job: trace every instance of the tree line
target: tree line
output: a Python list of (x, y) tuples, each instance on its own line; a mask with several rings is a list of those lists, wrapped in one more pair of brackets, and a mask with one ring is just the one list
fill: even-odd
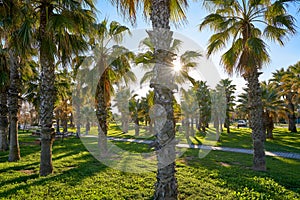
[[(96, 10), (94, 1), (90, 0), (77, 1), (47, 0), (34, 1), (4, 0), (0, 2), (1, 38), (0, 66), (1, 90), (0, 99), (1, 105), (0, 138), (1, 150), (7, 150), (9, 146), (9, 161), (16, 161), (20, 159), (20, 153), (17, 134), (18, 126), (19, 99), (23, 98), (33, 103), (38, 112), (41, 129), (41, 146), (40, 175), (45, 176), (53, 172), (52, 157), (52, 146), (55, 136), (55, 132), (52, 126), (55, 113), (60, 116), (59, 106), (66, 108), (62, 103), (72, 102), (76, 110), (81, 110), (79, 102), (88, 101), (94, 104), (98, 123), (99, 147), (105, 157), (107, 152), (106, 140), (109, 112), (115, 83), (121, 81), (125, 83), (136, 80), (130, 72), (130, 61), (136, 57), (127, 49), (119, 45), (107, 46), (107, 39), (120, 42), (124, 33), (130, 30), (116, 21), (108, 24), (107, 20), (98, 23), (96, 19)], [(251, 127), (254, 151), (253, 168), (257, 170), (266, 170), (264, 147), (265, 131), (270, 129), (275, 104), (267, 105), (270, 101), (263, 101), (262, 96), (266, 92), (266, 98), (272, 98), (277, 95), (285, 102), (284, 108), (289, 120), (289, 130), (295, 133), (295, 111), (299, 97), (299, 63), (285, 70), (280, 70), (274, 73), (273, 86), (268, 83), (260, 84), (258, 80), (261, 68), (270, 61), (266, 43), (268, 39), (284, 45), (285, 38), (296, 33), (294, 17), (289, 14), (286, 8), (291, 1), (272, 1), (253, 0), (231, 1), (209, 0), (202, 4), (211, 12), (200, 24), (200, 31), (207, 26), (215, 32), (210, 36), (206, 54), (210, 56), (221, 49), (228, 48), (221, 58), (221, 63), (229, 74), (236, 72), (244, 77), (247, 83), (246, 107), (237, 107), (248, 112)], [(154, 147), (157, 152), (158, 165), (157, 180), (155, 187), (155, 199), (177, 199), (177, 182), (175, 176), (175, 127), (173, 90), (177, 88), (174, 80), (189, 80), (197, 87), (195, 97), (202, 100), (197, 102), (200, 114), (199, 125), (203, 131), (207, 123), (207, 112), (208, 106), (214, 114), (218, 107), (202, 105), (204, 102), (217, 102), (219, 98), (216, 93), (209, 97), (206, 92), (199, 92), (200, 88), (206, 90), (205, 84), (191, 79), (188, 74), (183, 73), (176, 77), (167, 78), (176, 56), (172, 48), (174, 44), (170, 23), (179, 23), (186, 20), (185, 12), (189, 1), (167, 0), (139, 1), (135, 0), (123, 1), (111, 0), (121, 14), (135, 24), (137, 9), (141, 8), (146, 18), (150, 19), (152, 29), (147, 32), (152, 46), (145, 55), (140, 55), (140, 61), (152, 63), (151, 68), (146, 74), (150, 77), (150, 86), (153, 90), (153, 102), (162, 106), (166, 111), (166, 122), (164, 128), (157, 131)], [(93, 63), (100, 74), (88, 73), (78, 79), (78, 73), (83, 67), (86, 61)], [(87, 87), (75, 88), (76, 98), (71, 100), (69, 86), (88, 84), (88, 80), (97, 80), (95, 88)], [(96, 93), (93, 99), (83, 99), (88, 89)], [(228, 115), (231, 107), (227, 105), (224, 124), (229, 129)], [(190, 55), (188, 63), (193, 63), (192, 58), (199, 56), (197, 52), (186, 52)], [(224, 98), (228, 105), (231, 100), (231, 93), (225, 93)], [(271, 94), (272, 87), (276, 88), (276, 94)], [(74, 117), (77, 121), (81, 120), (79, 115)], [(77, 124), (78, 133), (81, 125)], [(94, 51), (91, 56), (86, 53)], [(9, 145), (6, 138), (9, 134)], [(61, 117), (67, 119), (69, 115)], [(109, 60), (110, 55), (114, 60)], [(91, 78), (86, 76), (96, 76)]]

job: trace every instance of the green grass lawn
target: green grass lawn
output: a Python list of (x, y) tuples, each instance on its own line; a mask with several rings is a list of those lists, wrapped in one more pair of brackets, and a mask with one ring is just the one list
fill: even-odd
[[(38, 173), (39, 169), (40, 146), (34, 143), (36, 138), (29, 133), (20, 133), (21, 161), (14, 163), (7, 162), (8, 152), (0, 152), (0, 199), (151, 199), (154, 191), (154, 184), (156, 180), (155, 171), (149, 171), (145, 173), (133, 173), (140, 164), (145, 163), (145, 158), (137, 153), (152, 153), (146, 145), (129, 143), (112, 142), (114, 145), (125, 151), (124, 155), (135, 153), (133, 161), (139, 164), (119, 162), (116, 158), (112, 163), (118, 165), (125, 165), (132, 166), (132, 172), (124, 172), (104, 165), (91, 155), (86, 149), (87, 143), (96, 146), (94, 141), (85, 141), (83, 146), (82, 140), (72, 137), (66, 138), (63, 142), (57, 139), (53, 146), (53, 156), (54, 174), (46, 177), (39, 177)], [(267, 172), (256, 172), (251, 170), (252, 156), (244, 154), (212, 151), (205, 157), (201, 159), (198, 157), (199, 151), (195, 150), (187, 150), (182, 157), (177, 159), (177, 175), (179, 194), (179, 199), (300, 199), (300, 161), (296, 160), (273, 157), (267, 157)], [(223, 144), (237, 144), (225, 140), (227, 136), (224, 133)], [(290, 148), (298, 149), (296, 143), (290, 143)], [(273, 142), (272, 145), (285, 145), (281, 142)], [(155, 164), (155, 160), (148, 160), (150, 165)]]
[[(203, 144), (208, 145), (229, 147), (242, 148), (252, 149), (251, 129), (247, 128), (241, 128), (231, 127), (231, 133), (227, 134), (226, 129), (224, 129), (220, 136), (220, 141), (216, 141), (215, 130), (210, 127), (205, 135), (195, 130), (195, 137), (190, 136), (189, 139), (191, 143), (196, 144)], [(278, 127), (273, 130), (274, 139), (268, 139), (265, 143), (265, 149), (268, 151), (274, 151), (291, 152), (300, 153), (300, 133), (291, 133), (285, 128)], [(153, 140), (154, 136), (150, 134), (145, 128), (141, 128), (139, 137), (134, 136), (134, 130), (133, 126), (130, 128), (128, 133), (123, 133), (118, 125), (112, 124), (109, 130), (108, 136), (115, 137), (144, 139)], [(178, 131), (176, 134), (178, 140), (182, 143), (187, 143), (187, 141), (183, 131)], [(97, 135), (97, 128), (92, 126), (90, 134)]]

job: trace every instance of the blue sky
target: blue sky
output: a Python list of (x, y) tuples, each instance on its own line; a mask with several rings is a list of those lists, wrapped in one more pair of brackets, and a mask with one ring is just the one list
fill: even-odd
[[(283, 48), (277, 44), (268, 41), (267, 43), (269, 47), (269, 52), (271, 59), (271, 63), (270, 63), (262, 69), (263, 75), (261, 75), (260, 80), (267, 80), (271, 78), (272, 74), (276, 69), (285, 68), (296, 63), (300, 60), (300, 35), (299, 33), (288, 40)], [(202, 7), (201, 2), (197, 2), (189, 1), (189, 7), (186, 13), (187, 15), (188, 24), (185, 25), (178, 28), (172, 27), (172, 30), (177, 32), (193, 40), (200, 46), (205, 49), (211, 32), (207, 29), (200, 32), (198, 26), (202, 20), (207, 14), (204, 8)], [(100, 21), (106, 17), (110, 21), (114, 20), (126, 25), (132, 29), (139, 29), (143, 28), (147, 29), (151, 27), (151, 24), (146, 22), (145, 21), (142, 14), (140, 12), (137, 16), (137, 22), (134, 27), (125, 19), (121, 15), (117, 13), (117, 9), (111, 5), (108, 0), (98, 0), (97, 4), (97, 8), (100, 12), (98, 15), (98, 20)], [(217, 68), (222, 79), (223, 78), (227, 78), (229, 76), (224, 72), (223, 67), (219, 65), (221, 52), (211, 57), (212, 61)], [(237, 93), (241, 93), (242, 87), (245, 87), (245, 81), (237, 75), (232, 75), (234, 76), (228, 78), (233, 79), (234, 84), (237, 85)], [(300, 13), (297, 14), (294, 8), (290, 5), (289, 10), (297, 20), (297, 26), (300, 27)], [(296, 29), (300, 32), (299, 28)]]

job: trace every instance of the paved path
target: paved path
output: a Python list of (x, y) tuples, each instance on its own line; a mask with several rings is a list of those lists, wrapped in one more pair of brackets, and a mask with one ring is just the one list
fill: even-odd
[[(176, 146), (180, 148), (190, 148), (195, 149), (214, 150), (219, 151), (232, 152), (248, 154), (253, 154), (253, 150), (249, 149), (237, 148), (223, 147), (209, 146), (205, 145), (185, 144), (177, 144)], [(296, 153), (288, 152), (275, 152), (265, 151), (265, 152), (267, 156), (278, 157), (282, 157), (287, 158), (296, 159), (300, 160), (300, 154)], [(119, 138), (113, 137), (108, 137), (108, 139), (114, 141), (127, 142), (131, 142), (145, 144), (149, 144), (153, 142), (152, 140), (134, 139)], [(85, 137), (96, 137), (98, 136), (89, 135), (87, 136), (82, 136)]]

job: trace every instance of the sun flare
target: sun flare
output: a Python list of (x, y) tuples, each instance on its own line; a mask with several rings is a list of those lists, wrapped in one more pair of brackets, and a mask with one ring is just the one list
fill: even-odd
[(181, 65), (180, 59), (177, 58), (177, 59), (173, 61), (174, 70), (175, 72), (179, 72), (181, 69), (182, 63)]

